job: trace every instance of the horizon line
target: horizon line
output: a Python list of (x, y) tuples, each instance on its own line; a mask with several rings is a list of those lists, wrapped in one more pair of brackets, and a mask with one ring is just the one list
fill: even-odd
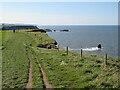
[[(46, 26), (51, 25), (52, 27), (53, 24), (49, 24), (47, 25), (43, 25), (41, 26)], [(32, 24), (35, 25), (41, 25), (39, 24)], [(62, 25), (70, 26), (66, 24), (65, 24)], [(112, 25), (117, 25), (115, 24), (109, 24)], [(70, 25), (74, 25), (75, 24), (70, 24)], [(77, 24), (77, 25), (81, 25), (82, 26), (81, 24)], [(59, 25), (58, 23), (57, 27)], [(91, 26), (88, 24), (87, 24), (87, 25)], [(100, 25), (102, 25), (101, 23)], [(106, 25), (108, 25), (107, 23)], [(95, 24), (94, 23), (94, 25), (95, 25)], [(98, 23), (98, 25), (99, 25), (99, 24)], [(104, 24), (103, 23), (103, 25), (104, 25)], [(55, 26), (56, 25), (54, 25), (54, 26)]]
[(119, 25), (117, 24), (41, 24), (29, 23), (0, 23), (1, 25), (4, 24), (17, 24), (15, 25), (19, 24), (23, 25), (21, 24), (26, 25), (24, 24), (29, 25), (36, 25), (49, 26), (49, 25), (53, 26), (57, 25), (56, 26), (66, 25), (64, 26), (75, 25), (79, 25), (84, 26), (82, 25), (91, 26), (89, 25), (93, 26), (94, 25), (95, 26), (100, 25), (98, 26), (102, 25), (106, 26), (115, 25)]

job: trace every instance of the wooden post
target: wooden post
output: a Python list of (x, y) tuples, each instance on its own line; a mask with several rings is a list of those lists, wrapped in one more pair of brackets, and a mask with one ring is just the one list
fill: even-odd
[(66, 48), (67, 56), (68, 54), (68, 45)]
[(81, 48), (81, 58), (82, 56), (83, 50)]
[(119, 61), (118, 68), (118, 88), (120, 88), (120, 63)]
[(107, 65), (107, 53), (105, 56), (105, 65)]

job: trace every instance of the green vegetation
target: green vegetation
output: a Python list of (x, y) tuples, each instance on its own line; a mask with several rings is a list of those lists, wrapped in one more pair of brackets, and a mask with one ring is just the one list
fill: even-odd
[[(49, 82), (53, 87), (58, 88), (117, 88), (118, 86), (118, 59), (108, 58), (108, 65), (105, 65), (104, 61), (104, 57), (83, 53), (83, 57), (81, 57), (79, 53), (70, 51), (68, 55), (67, 56), (66, 51), (62, 50), (39, 48), (36, 46), (43, 46), (46, 44), (53, 44), (57, 43), (53, 39), (49, 38), (47, 34), (46, 33), (34, 32), (25, 32), (23, 29), (22, 31), (18, 31), (14, 33), (10, 31), (6, 31), (2, 32), (3, 47), (2, 51), (3, 55), (2, 66), (3, 64), (3, 72), (2, 70), (3, 75), (3, 79), (2, 84), (3, 82), (3, 88), (16, 88), (20, 87), (21, 88), (25, 88), (27, 83), (28, 83), (29, 63), (31, 60), (32, 64), (32, 75), (33, 83), (32, 87), (35, 88), (43, 88), (44, 84), (42, 78), (42, 74), (38, 65), (40, 63), (42, 67), (47, 76)], [(38, 60), (39, 62), (36, 61)]]
[(34, 35), (35, 39), (36, 37), (37, 42), (37, 46), (43, 46), (49, 44), (55, 44), (57, 42), (53, 39), (49, 38), (47, 34), (45, 33), (32, 32), (31, 35)]
[(37, 62), (32, 60), (32, 65), (33, 69), (32, 67), (33, 76), (32, 74), (33, 82), (33, 88), (43, 88), (44, 85), (42, 80), (40, 79), (42, 79), (42, 75), (40, 71), (40, 67), (39, 69), (38, 64)]
[(81, 58), (79, 54), (75, 52), (69, 52), (69, 55), (66, 54), (66, 51), (49, 50), (47, 49), (38, 49), (40, 50), (35, 50), (38, 54), (39, 52), (38, 58), (39, 56), (39, 61), (42, 65), (43, 68), (47, 74), (49, 81), (54, 87), (59, 88), (95, 88), (117, 88), (118, 82), (118, 76), (117, 70), (118, 72), (117, 64), (118, 60), (116, 59), (109, 58), (109, 63), (106, 68), (105, 66), (104, 68), (104, 58), (99, 56), (94, 55), (84, 54), (82, 58)]
[(7, 32), (7, 36), (5, 37), (10, 38), (4, 42), (3, 40), (3, 44), (4, 48), (2, 52), (3, 54), (2, 67), (3, 65), (2, 69), (3, 83), (3, 89), (4, 87), (9, 88), (21, 87), (25, 87), (25, 86), (27, 82), (28, 73), (29, 65), (29, 60), (27, 54), (26, 56), (27, 51), (26, 53), (26, 46), (25, 48), (24, 43), (28, 43), (31, 41), (28, 38), (30, 37), (25, 37), (24, 34), (18, 33), (15, 34), (11, 32)]
[(42, 74), (40, 70), (40, 67), (39, 67), (36, 59), (34, 54), (35, 54), (33, 50), (30, 48), (28, 48), (32, 51), (28, 52), (32, 54), (29, 54), (33, 56), (31, 56), (32, 66), (32, 75), (33, 83), (32, 87), (35, 88), (43, 88), (44, 86), (42, 79)]
[(35, 43), (36, 43), (34, 39), (28, 35), (24, 33), (19, 33), (21, 32), (14, 33), (10, 31), (6, 31), (6, 34), (3, 31), (3, 35), (6, 35), (5, 37), (5, 41), (3, 38), (3, 47), (4, 47), (2, 52), (3, 54), (2, 59), (3, 57), (2, 62), (2, 77), (3, 81), (2, 79), (3, 88), (19, 88), (17, 87), (25, 88), (28, 81), (28, 75), (29, 71), (28, 73), (29, 65), (29, 58), (32, 58), (32, 53), (29, 53), (30, 51), (26, 45), (31, 45)]
[(2, 34), (1, 37), (1, 41), (5, 39), (7, 31), (6, 33), (6, 31), (2, 31), (1, 34)]
[[(2, 71), (2, 32), (0, 32), (0, 71)], [(2, 85), (2, 72), (0, 72), (0, 88)]]

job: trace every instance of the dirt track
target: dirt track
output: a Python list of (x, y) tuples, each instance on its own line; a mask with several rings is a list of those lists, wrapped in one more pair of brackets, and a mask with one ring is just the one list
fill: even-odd
[(29, 77), (28, 82), (26, 86), (26, 88), (32, 88), (32, 64), (30, 59), (30, 63), (29, 72)]

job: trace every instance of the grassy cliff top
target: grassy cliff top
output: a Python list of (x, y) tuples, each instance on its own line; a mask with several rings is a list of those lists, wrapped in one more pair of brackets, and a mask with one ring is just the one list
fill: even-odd
[(11, 31), (2, 31), (2, 40), (3, 44), (2, 53), (3, 57), (2, 62), (3, 67), (2, 76), (3, 81), (2, 81), (4, 89), (5, 88), (11, 88), (9, 87), (16, 88), (25, 88), (28, 82), (28, 78), (29, 62), (31, 61), (33, 66), (32, 69), (33, 70), (32, 75), (32, 87), (35, 88), (43, 88), (45, 85), (42, 76), (42, 72), (40, 72), (39, 64), (41, 65), (48, 79), (48, 82), (55, 88), (118, 88), (118, 74), (119, 60), (117, 59), (112, 58), (108, 57), (107, 62), (108, 60), (107, 66), (105, 63), (105, 59), (104, 57), (90, 54), (83, 53), (82, 57), (81, 58), (80, 53), (69, 51), (67, 56), (67, 54), (65, 50), (50, 49), (37, 47), (40, 43), (41, 45), (50, 44), (54, 44), (55, 40), (50, 38), (46, 33), (34, 32), (30, 32), (18, 31), (14, 33)]

